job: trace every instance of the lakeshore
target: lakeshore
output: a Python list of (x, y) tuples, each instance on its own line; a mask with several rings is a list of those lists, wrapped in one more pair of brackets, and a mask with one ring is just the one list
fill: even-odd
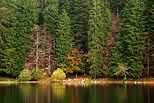
[(56, 83), (60, 84), (73, 85), (78, 85), (93, 84), (99, 84), (97, 85), (102, 84), (150, 84), (154, 85), (154, 78), (141, 78), (137, 80), (133, 80), (130, 78), (129, 77), (127, 81), (123, 81), (122, 79), (116, 80), (112, 80), (112, 78), (108, 79), (110, 78), (99, 78), (95, 80), (96, 79), (82, 78), (69, 78), (61, 80), (57, 80), (48, 78), (41, 79), (37, 81), (21, 81), (18, 79), (2, 78), (4, 79), (0, 81), (0, 84), (6, 84), (15, 83), (13, 84), (20, 83), (40, 83), (38, 84), (45, 83)]

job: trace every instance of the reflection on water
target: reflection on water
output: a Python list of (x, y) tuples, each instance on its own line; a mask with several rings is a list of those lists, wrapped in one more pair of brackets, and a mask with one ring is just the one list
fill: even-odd
[(154, 103), (154, 85), (142, 85), (144, 84), (139, 85), (131, 84), (127, 85), (119, 84), (109, 84), (101, 85), (77, 86), (73, 86), (54, 84), (0, 84), (0, 103)]

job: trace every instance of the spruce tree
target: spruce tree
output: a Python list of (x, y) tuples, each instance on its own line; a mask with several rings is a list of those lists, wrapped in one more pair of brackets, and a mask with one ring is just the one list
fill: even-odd
[(101, 74), (100, 70), (102, 65), (103, 60), (102, 55), (102, 51), (104, 44), (105, 46), (105, 40), (103, 39), (107, 37), (103, 34), (103, 24), (102, 19), (101, 8), (99, 4), (100, 4), (100, 1), (98, 0), (94, 0), (93, 3), (93, 7), (90, 11), (89, 27), (88, 36), (88, 46), (89, 50), (88, 54), (87, 54), (89, 58), (88, 58), (87, 62), (91, 63), (90, 64), (90, 74), (96, 78), (96, 76), (100, 76)]
[(57, 65), (64, 64), (66, 64), (68, 60), (67, 59), (67, 54), (72, 45), (72, 41), (73, 39), (71, 33), (71, 21), (69, 17), (68, 16), (68, 15), (65, 10), (64, 10), (60, 16), (59, 27), (58, 25), (57, 34), (60, 36), (56, 38), (56, 42), (55, 44), (56, 46), (55, 51), (56, 49), (56, 54), (58, 54), (58, 58), (56, 58), (57, 62)]
[[(141, 4), (140, 2), (133, 0), (129, 0), (126, 4), (126, 5), (124, 9), (123, 18), (120, 29), (120, 33), (117, 36), (118, 41), (116, 44), (116, 49), (113, 53), (111, 64), (110, 70), (113, 70), (113, 66), (114, 68), (117, 64), (117, 60), (122, 63), (127, 63), (130, 67), (129, 73), (134, 77), (140, 77), (142, 73), (141, 70), (143, 68), (142, 63), (142, 55), (141, 51), (143, 46), (143, 42), (144, 42), (142, 37), (143, 35), (144, 26), (142, 24), (142, 18), (143, 18), (142, 14), (143, 14), (142, 10), (140, 10)], [(112, 59), (116, 57), (117, 54), (118, 56), (116, 60), (115, 58), (115, 62), (113, 62), (114, 60)], [(116, 69), (115, 67), (114, 69)]]
[[(5, 35), (7, 36), (2, 36), (4, 41), (3, 49), (2, 63), (1, 65), (4, 70), (5, 68), (5, 72), (14, 76), (18, 76), (20, 72), (24, 67), (26, 49), (26, 47), (29, 43), (29, 36), (34, 25), (35, 19), (36, 18), (35, 15), (34, 0), (27, 0), (29, 1), (20, 0), (16, 1), (12, 0), (12, 1), (5, 3), (8, 4), (4, 7), (7, 7), (8, 11), (8, 15), (2, 19), (9, 22), (4, 22), (3, 20), (2, 27), (3, 27), (9, 24), (11, 26), (9, 26), (5, 29), (8, 30), (4, 32), (0, 35)], [(9, 19), (6, 19), (6, 17), (9, 17)]]
[(50, 4), (44, 9), (43, 13), (44, 19), (44, 25), (46, 26), (47, 30), (50, 34), (52, 38), (55, 38), (57, 36), (56, 33), (58, 26), (59, 16), (58, 12), (57, 7), (53, 6)]
[(85, 51), (83, 52), (87, 52), (87, 39), (88, 35), (87, 34), (88, 28), (88, 24), (89, 12), (88, 12), (90, 8), (90, 6), (88, 0), (70, 0), (70, 5), (68, 13), (69, 11), (69, 14), (68, 14), (71, 20), (71, 24), (73, 33), (74, 35), (74, 39), (75, 45), (79, 47), (83, 50)]
[[(153, 46), (154, 42), (154, 34), (153, 36), (154, 32), (154, 1), (150, 0), (148, 0), (143, 3), (145, 3), (144, 16), (145, 16), (144, 21), (145, 21), (144, 24), (146, 25), (145, 28), (145, 33), (146, 31), (145, 38), (146, 36), (144, 46), (144, 53), (143, 51), (144, 57), (143, 63), (145, 67), (146, 69), (147, 67), (146, 72), (147, 76), (149, 76), (150, 72), (154, 66), (153, 63), (154, 65), (153, 58), (154, 58), (152, 54), (154, 53), (153, 51), (154, 45)], [(150, 59), (151, 57), (151, 61)]]
[(1, 32), (0, 37), (0, 45), (1, 43), (0, 48), (0, 71), (3, 71), (7, 73), (7, 74), (11, 74), (13, 68), (13, 64), (15, 60), (13, 58), (15, 52), (14, 43), (13, 39), (14, 39), (13, 33), (11, 29), (12, 25), (11, 24), (11, 12), (8, 11), (10, 11), (9, 7), (9, 3), (5, 1), (2, 1), (1, 4), (0, 9), (1, 13), (0, 20), (0, 30), (1, 30), (0, 34)]
[(36, 11), (34, 4), (34, 0), (26, 0), (28, 1), (22, 0), (18, 0), (20, 1), (14, 2), (17, 7), (15, 8), (17, 21), (14, 21), (12, 22), (17, 24), (12, 28), (15, 30), (16, 30), (16, 37), (15, 42), (16, 42), (15, 44), (16, 52), (15, 56), (16, 60), (16, 65), (13, 70), (12, 72), (13, 76), (18, 76), (20, 72), (24, 67), (26, 53), (27, 49), (26, 46), (30, 44), (29, 37), (31, 33), (33, 26), (34, 28), (34, 24), (36, 21), (36, 13), (35, 9)]

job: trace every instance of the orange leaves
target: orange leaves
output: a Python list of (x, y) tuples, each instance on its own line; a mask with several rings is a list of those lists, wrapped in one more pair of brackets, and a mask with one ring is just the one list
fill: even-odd
[(67, 54), (67, 58), (69, 61), (69, 68), (66, 69), (68, 69), (67, 72), (71, 72), (75, 70), (78, 71), (82, 70), (80, 68), (80, 67), (83, 63), (82, 58), (87, 55), (83, 54), (83, 51), (80, 50), (80, 48), (72, 47), (71, 48)]

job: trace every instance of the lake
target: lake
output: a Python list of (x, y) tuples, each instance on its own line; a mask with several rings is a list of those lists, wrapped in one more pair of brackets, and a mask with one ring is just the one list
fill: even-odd
[(83, 85), (79, 86), (75, 85), (69, 85), (49, 84), (0, 84), (0, 103), (154, 103), (154, 85), (138, 84), (111, 84), (93, 85)]

